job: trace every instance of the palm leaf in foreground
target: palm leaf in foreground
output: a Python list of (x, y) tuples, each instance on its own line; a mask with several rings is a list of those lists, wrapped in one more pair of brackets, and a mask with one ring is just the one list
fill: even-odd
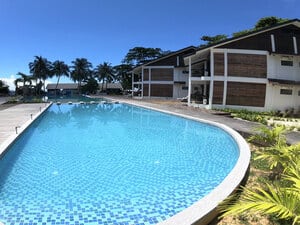
[(244, 187), (242, 194), (237, 202), (232, 203), (232, 198), (228, 199), (219, 206), (219, 208), (224, 214), (220, 217), (224, 217), (230, 215), (237, 215), (247, 211), (259, 212), (263, 214), (272, 215), (276, 215), (278, 218), (288, 220), (290, 219), (293, 220), (293, 225), (300, 224), (300, 204), (299, 193), (297, 193), (297, 190), (277, 189), (269, 185), (268, 184), (267, 191), (260, 188), (258, 188), (254, 191)]

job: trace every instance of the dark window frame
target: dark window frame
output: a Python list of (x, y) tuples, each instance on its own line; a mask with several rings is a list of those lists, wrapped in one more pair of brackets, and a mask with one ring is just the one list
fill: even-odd
[(280, 95), (292, 95), (293, 94), (293, 90), (291, 89), (280, 89)]

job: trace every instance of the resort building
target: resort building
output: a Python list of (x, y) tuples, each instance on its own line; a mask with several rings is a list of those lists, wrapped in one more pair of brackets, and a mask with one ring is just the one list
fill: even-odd
[(142, 98), (149, 97), (160, 97), (179, 98), (187, 96), (188, 92), (188, 72), (184, 63), (183, 57), (188, 54), (194, 53), (197, 47), (190, 46), (157, 59), (139, 66), (133, 69), (132, 74), (132, 84), (133, 96)]
[(200, 48), (194, 53), (184, 58), (185, 63), (188, 67), (188, 104), (201, 107), (212, 108), (245, 108), (251, 110), (285, 110), (289, 108), (299, 110), (300, 106), (300, 20), (294, 19), (278, 25), (244, 35), (239, 37), (233, 38), (208, 46)]
[[(72, 96), (77, 95), (79, 94), (78, 89), (78, 83), (59, 83), (57, 87), (55, 83), (50, 83), (52, 84), (48, 84), (46, 88), (49, 96), (54, 96), (56, 90), (56, 95), (61, 95)], [(105, 84), (100, 83), (99, 86), (97, 93), (118, 94), (122, 94), (123, 89), (121, 83), (117, 82), (115, 83), (103, 83)], [(81, 87), (85, 85), (87, 83), (82, 83)]]
[[(58, 85), (55, 83), (51, 83), (47, 85), (46, 88), (49, 96), (60, 95), (58, 94), (70, 96), (77, 95), (78, 95), (78, 84), (76, 83), (59, 83)], [(56, 95), (55, 93), (56, 91)]]

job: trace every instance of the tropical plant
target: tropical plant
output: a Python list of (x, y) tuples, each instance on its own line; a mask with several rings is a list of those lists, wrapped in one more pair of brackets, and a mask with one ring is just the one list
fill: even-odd
[(236, 32), (232, 34), (233, 37), (237, 37), (251, 32), (255, 31), (278, 24), (288, 21), (288, 19), (281, 18), (273, 16), (268, 16), (270, 17), (264, 17), (258, 20), (255, 25), (254, 28), (244, 30)]
[[(51, 70), (52, 72), (52, 66), (51, 62), (41, 56), (35, 56), (35, 60), (34, 61), (29, 63), (30, 73), (32, 73), (33, 77), (40, 81), (36, 81), (37, 87), (41, 86), (39, 85), (43, 80), (44, 90), (45, 93), (45, 80), (48, 78), (52, 77), (52, 75)], [(40, 87), (39, 89), (39, 96), (40, 94)]]
[[(16, 87), (16, 93), (19, 93), (25, 95), (29, 94), (29, 95), (33, 93), (31, 92), (33, 88), (36, 89), (36, 86), (32, 84), (35, 79), (33, 76), (27, 75), (21, 72), (18, 72), (17, 75), (20, 76), (21, 76), (21, 78), (17, 78), (14, 82), (14, 83)], [(22, 84), (20, 87), (19, 83), (23, 83)]]
[(32, 83), (32, 76), (24, 74), (25, 73), (19, 72), (18, 71), (17, 75), (21, 76), (21, 80), (19, 80), (23, 82), (23, 87), (25, 87), (27, 85), (31, 85)]
[(122, 63), (128, 64), (136, 66), (150, 61), (156, 59), (169, 53), (171, 52), (169, 51), (164, 51), (160, 48), (151, 48), (139, 47), (135, 47), (131, 49), (129, 49), (129, 50), (125, 57), (122, 61)]
[(56, 60), (57, 61), (53, 62), (53, 66), (52, 71), (53, 75), (57, 77), (58, 78), (55, 88), (55, 94), (56, 96), (56, 92), (61, 76), (64, 76), (69, 77), (70, 72), (69, 70), (69, 66), (67, 65), (62, 61)]
[(0, 94), (5, 94), (5, 95), (9, 93), (9, 89), (7, 85), (6, 85), (4, 81), (0, 80)]
[(106, 84), (106, 91), (107, 89), (107, 84), (108, 82), (112, 82), (115, 79), (114, 70), (110, 63), (106, 62), (102, 63), (104, 64), (100, 64), (95, 68), (94, 72), (95, 74), (98, 78), (99, 82), (102, 82), (101, 91), (103, 91), (104, 83)]
[(132, 85), (132, 79), (130, 71), (134, 68), (131, 65), (127, 64), (122, 64), (120, 65), (114, 66), (115, 76), (116, 80), (120, 81), (124, 89), (131, 89)]
[(258, 151), (258, 155), (254, 160), (262, 161), (268, 163), (268, 167), (272, 170), (276, 170), (281, 169), (281, 179), (267, 180), (264, 187), (258, 187), (253, 190), (246, 187), (242, 188), (242, 195), (236, 194), (230, 197), (221, 204), (219, 208), (224, 214), (220, 217), (224, 217), (228, 215), (235, 215), (250, 211), (251, 212), (257, 212), (268, 215), (271, 215), (286, 221), (291, 221), (292, 225), (300, 224), (300, 144), (288, 146), (283, 135), (285, 131), (282, 127), (276, 127), (270, 130), (261, 127), (261, 138), (259, 135), (255, 135), (250, 139), (253, 140), (257, 139), (265, 141), (270, 140), (270, 145), (263, 147)]
[(95, 94), (98, 89), (98, 83), (96, 79), (94, 78), (90, 78), (86, 81), (88, 82), (82, 87), (82, 91), (85, 93), (90, 93)]
[(284, 126), (277, 126), (271, 129), (266, 126), (261, 126), (255, 130), (255, 134), (251, 136), (251, 137), (247, 140), (251, 142), (252, 141), (260, 143), (266, 146), (279, 146), (286, 145), (286, 140), (285, 135), (286, 131)]
[(73, 81), (78, 82), (78, 92), (81, 93), (81, 85), (83, 81), (88, 79), (91, 76), (92, 72), (92, 64), (85, 58), (76, 58), (74, 62), (73, 60), (72, 63), (73, 65), (71, 66), (72, 70), (71, 71), (71, 77)]
[(201, 37), (201, 40), (206, 42), (204, 46), (217, 43), (218, 42), (219, 42), (228, 38), (228, 36), (224, 34), (218, 34), (220, 35), (211, 36), (207, 36), (205, 35)]

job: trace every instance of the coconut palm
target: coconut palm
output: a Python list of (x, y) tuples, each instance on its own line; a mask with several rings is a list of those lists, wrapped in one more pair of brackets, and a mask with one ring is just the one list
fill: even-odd
[[(30, 73), (32, 73), (33, 77), (40, 80), (40, 83), (43, 79), (44, 83), (44, 92), (45, 90), (45, 80), (48, 78), (52, 77), (52, 75), (51, 70), (52, 66), (51, 62), (41, 56), (35, 56), (35, 60), (34, 61), (29, 63)], [(40, 91), (39, 89), (39, 93), (40, 95)]]
[(23, 83), (23, 87), (25, 87), (27, 85), (31, 85), (32, 83), (32, 77), (29, 75), (27, 75), (21, 72), (19, 72), (16, 74), (22, 77), (21, 80)]
[(106, 89), (107, 91), (107, 86), (108, 82), (110, 82), (114, 81), (115, 77), (114, 72), (114, 70), (110, 63), (106, 62), (102, 63), (104, 64), (99, 64), (96, 68), (94, 72), (95, 72), (95, 74), (98, 78), (99, 82), (103, 82), (102, 83), (101, 91), (103, 91), (104, 83), (105, 81), (106, 85)]
[(32, 86), (32, 82), (34, 78), (32, 76), (24, 74), (25, 73), (19, 72), (16, 74), (22, 77), (20, 78), (19, 78), (14, 81), (16, 88), (16, 90), (20, 89), (19, 83), (22, 83), (22, 91), (23, 95), (27, 95), (25, 94), (28, 93), (29, 90)]
[(55, 94), (56, 96), (56, 92), (61, 76), (64, 76), (69, 77), (69, 66), (67, 65), (62, 61), (56, 60), (57, 61), (53, 62), (52, 74), (58, 78), (55, 89)]
[(72, 61), (73, 65), (71, 66), (72, 70), (71, 73), (71, 77), (74, 82), (78, 82), (78, 88), (79, 94), (81, 89), (80, 89), (82, 81), (86, 80), (91, 76), (92, 72), (92, 65), (87, 59), (83, 58), (76, 58), (75, 61)]
[(220, 210), (225, 213), (221, 216), (223, 217), (230, 215), (237, 215), (248, 211), (253, 212), (257, 212), (268, 215), (274, 215), (278, 218), (283, 220), (290, 221), (293, 225), (300, 224), (300, 144), (288, 146), (282, 134), (286, 131), (281, 127), (276, 127), (271, 130), (264, 129), (261, 133), (261, 137), (257, 136), (250, 138), (253, 140), (257, 139), (261, 140), (270, 138), (270, 146), (262, 147), (257, 156), (254, 160), (263, 160), (268, 163), (269, 168), (273, 170), (277, 170), (280, 168), (281, 175), (279, 180), (270, 180), (266, 183), (265, 188), (256, 188), (252, 190), (248, 188), (242, 188), (243, 192), (240, 196), (236, 194), (224, 201), (220, 206)]

